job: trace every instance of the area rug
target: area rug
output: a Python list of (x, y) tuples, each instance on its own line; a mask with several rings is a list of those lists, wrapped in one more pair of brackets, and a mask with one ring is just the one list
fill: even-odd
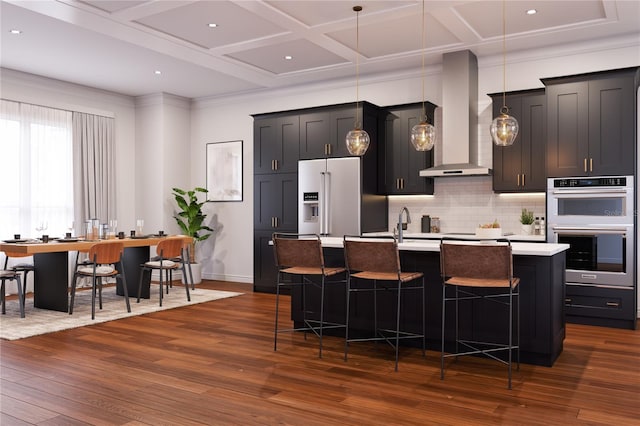
[(140, 304), (136, 303), (136, 298), (130, 298), (131, 313), (127, 312), (123, 297), (116, 295), (116, 290), (114, 286), (103, 288), (103, 309), (99, 311), (97, 298), (95, 319), (91, 320), (91, 291), (77, 291), (73, 315), (63, 312), (34, 308), (33, 299), (28, 297), (26, 301), (25, 318), (20, 318), (18, 300), (9, 300), (6, 304), (6, 315), (0, 315), (0, 339), (15, 340), (37, 335), (49, 333), (154, 312), (238, 296), (244, 293), (203, 289), (197, 288), (191, 291), (191, 302), (187, 301), (185, 292), (183, 287), (173, 288), (169, 293), (164, 295), (162, 308), (159, 304), (157, 286), (152, 286), (150, 299), (141, 299)]

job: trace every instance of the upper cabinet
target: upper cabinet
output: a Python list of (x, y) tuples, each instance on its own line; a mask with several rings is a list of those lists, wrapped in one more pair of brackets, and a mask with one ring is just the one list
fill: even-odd
[[(434, 194), (434, 185), (433, 178), (419, 177), (419, 171), (433, 166), (433, 150), (421, 152), (415, 150), (410, 141), (411, 130), (413, 126), (419, 124), (422, 113), (422, 102), (409, 104), (386, 107), (386, 118), (384, 122), (384, 144), (380, 144), (379, 173), (380, 185), (380, 192), (390, 195), (399, 195)], [(429, 123), (433, 123), (435, 105), (425, 102), (425, 108)]]
[(560, 177), (602, 175), (633, 175), (635, 155), (636, 93), (640, 68), (635, 67), (624, 69), (574, 76), (545, 79), (541, 80), (546, 84), (548, 121), (547, 158), (547, 173), (549, 177)]
[[(313, 159), (351, 156), (346, 147), (345, 140), (348, 132), (354, 129), (356, 118), (356, 104), (352, 103), (327, 107), (323, 107), (306, 110), (300, 114), (300, 159)], [(379, 114), (379, 108), (366, 102), (359, 102), (358, 113), (362, 126), (370, 135), (377, 134), (377, 118)], [(376, 142), (372, 139), (371, 143), (375, 146)]]
[[(518, 120), (520, 130), (513, 145), (505, 147), (493, 145), (493, 191), (498, 192), (544, 192), (546, 183), (545, 163), (546, 133), (546, 97), (544, 89), (510, 92), (506, 96), (506, 104), (509, 109), (509, 114)], [(493, 118), (497, 117), (503, 105), (503, 94), (491, 94), (493, 101)]]
[(296, 115), (270, 115), (266, 116), (258, 116), (254, 117), (254, 174), (271, 173), (282, 173), (297, 172), (297, 164), (299, 157), (299, 144), (300, 140), (299, 123), (299, 117)]

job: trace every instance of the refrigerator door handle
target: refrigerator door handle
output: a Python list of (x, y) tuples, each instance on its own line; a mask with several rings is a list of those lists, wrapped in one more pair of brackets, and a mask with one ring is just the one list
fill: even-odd
[(330, 174), (327, 172), (321, 172), (321, 182), (320, 205), (320, 235), (328, 235), (330, 232), (329, 216), (330, 216), (329, 196), (330, 182)]

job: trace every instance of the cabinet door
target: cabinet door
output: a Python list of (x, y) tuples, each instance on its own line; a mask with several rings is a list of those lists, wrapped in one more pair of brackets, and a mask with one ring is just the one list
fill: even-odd
[(328, 111), (314, 111), (316, 112), (305, 113), (300, 115), (300, 159), (312, 159), (323, 158), (327, 156), (329, 150), (328, 145), (331, 145), (331, 113)]
[(299, 143), (300, 137), (299, 128), (299, 119), (297, 115), (295, 116), (284, 116), (256, 119), (254, 122), (254, 173), (269, 173), (280, 172), (284, 173), (297, 171), (297, 162), (299, 158)]
[(522, 145), (522, 168), (521, 187), (523, 191), (530, 192), (534, 191), (538, 192), (542, 192), (546, 191), (546, 146), (547, 130), (546, 121), (547, 117), (546, 104), (546, 95), (544, 93), (536, 95), (529, 95), (523, 96), (522, 101), (521, 137)]
[(290, 230), (297, 229), (297, 173), (273, 173), (275, 174), (254, 175), (254, 228), (273, 231), (285, 229)]
[(547, 115), (548, 119), (547, 158), (547, 176), (552, 177), (583, 176), (587, 174), (585, 165), (589, 156), (588, 147), (588, 128), (589, 124), (588, 101), (588, 82), (579, 82), (554, 84), (547, 86)]
[[(505, 97), (505, 102), (509, 109), (509, 114), (518, 120), (520, 129), (513, 145), (504, 147), (493, 144), (493, 190), (497, 192), (511, 192), (523, 190), (522, 183), (522, 164), (523, 154), (526, 153), (528, 148), (523, 145), (523, 133), (527, 133), (526, 132), (522, 116), (522, 97), (517, 95), (510, 95)], [(493, 102), (493, 117), (500, 115), (503, 102), (502, 96), (496, 96)]]
[(277, 271), (273, 250), (273, 246), (269, 244), (272, 237), (272, 231), (254, 231), (254, 278), (253, 276), (254, 291), (261, 292), (275, 293), (276, 289)]
[(629, 72), (625, 75), (620, 75), (589, 81), (589, 159), (588, 172), (593, 175), (634, 175), (634, 162), (635, 96), (633, 72)]
[[(422, 104), (416, 104), (408, 107), (390, 108), (385, 124), (385, 139), (384, 144), (380, 151), (382, 155), (381, 182), (384, 182), (384, 193), (389, 194), (433, 194), (433, 179), (420, 177), (418, 171), (433, 166), (433, 151), (420, 152), (415, 150), (410, 141), (411, 128), (420, 123), (422, 112)], [(433, 115), (433, 109), (431, 104), (427, 111), (427, 115)]]

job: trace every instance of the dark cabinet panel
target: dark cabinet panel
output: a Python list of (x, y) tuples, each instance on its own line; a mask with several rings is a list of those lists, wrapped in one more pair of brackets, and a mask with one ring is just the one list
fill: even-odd
[(297, 230), (297, 173), (273, 173), (275, 174), (257, 175), (254, 176), (254, 229), (277, 230)]
[(254, 233), (254, 291), (275, 293), (277, 276), (277, 268), (275, 264), (275, 259), (273, 251), (273, 246), (269, 244), (272, 237), (272, 231), (256, 231)]
[(294, 116), (283, 116), (256, 118), (254, 121), (254, 174), (280, 172), (284, 173), (297, 171), (297, 162), (299, 158), (299, 143), (300, 139), (299, 126), (299, 119), (297, 115)]
[(631, 329), (636, 329), (637, 298), (633, 288), (609, 288), (594, 286), (571, 284), (566, 286), (565, 307), (568, 322)]
[[(419, 124), (422, 114), (422, 103), (386, 107), (387, 114), (384, 124), (384, 143), (380, 145), (379, 174), (381, 192), (391, 195), (433, 194), (434, 188), (433, 179), (419, 176), (419, 171), (433, 165), (433, 150), (424, 152), (416, 151), (410, 141), (411, 130), (413, 126)], [(426, 102), (425, 107), (430, 122), (432, 123), (435, 105)]]
[(638, 68), (631, 68), (584, 75), (549, 79), (542, 79), (547, 87), (548, 125), (547, 173), (549, 177), (559, 177), (601, 175), (634, 175), (636, 96)]
[[(545, 190), (546, 178), (545, 165), (546, 131), (546, 97), (543, 90), (529, 91), (507, 94), (506, 99), (506, 104), (509, 108), (509, 114), (517, 119), (520, 127), (519, 133), (513, 145), (507, 147), (493, 146), (493, 191), (498, 192), (537, 192)], [(499, 115), (503, 102), (502, 94), (493, 95), (493, 117)]]

